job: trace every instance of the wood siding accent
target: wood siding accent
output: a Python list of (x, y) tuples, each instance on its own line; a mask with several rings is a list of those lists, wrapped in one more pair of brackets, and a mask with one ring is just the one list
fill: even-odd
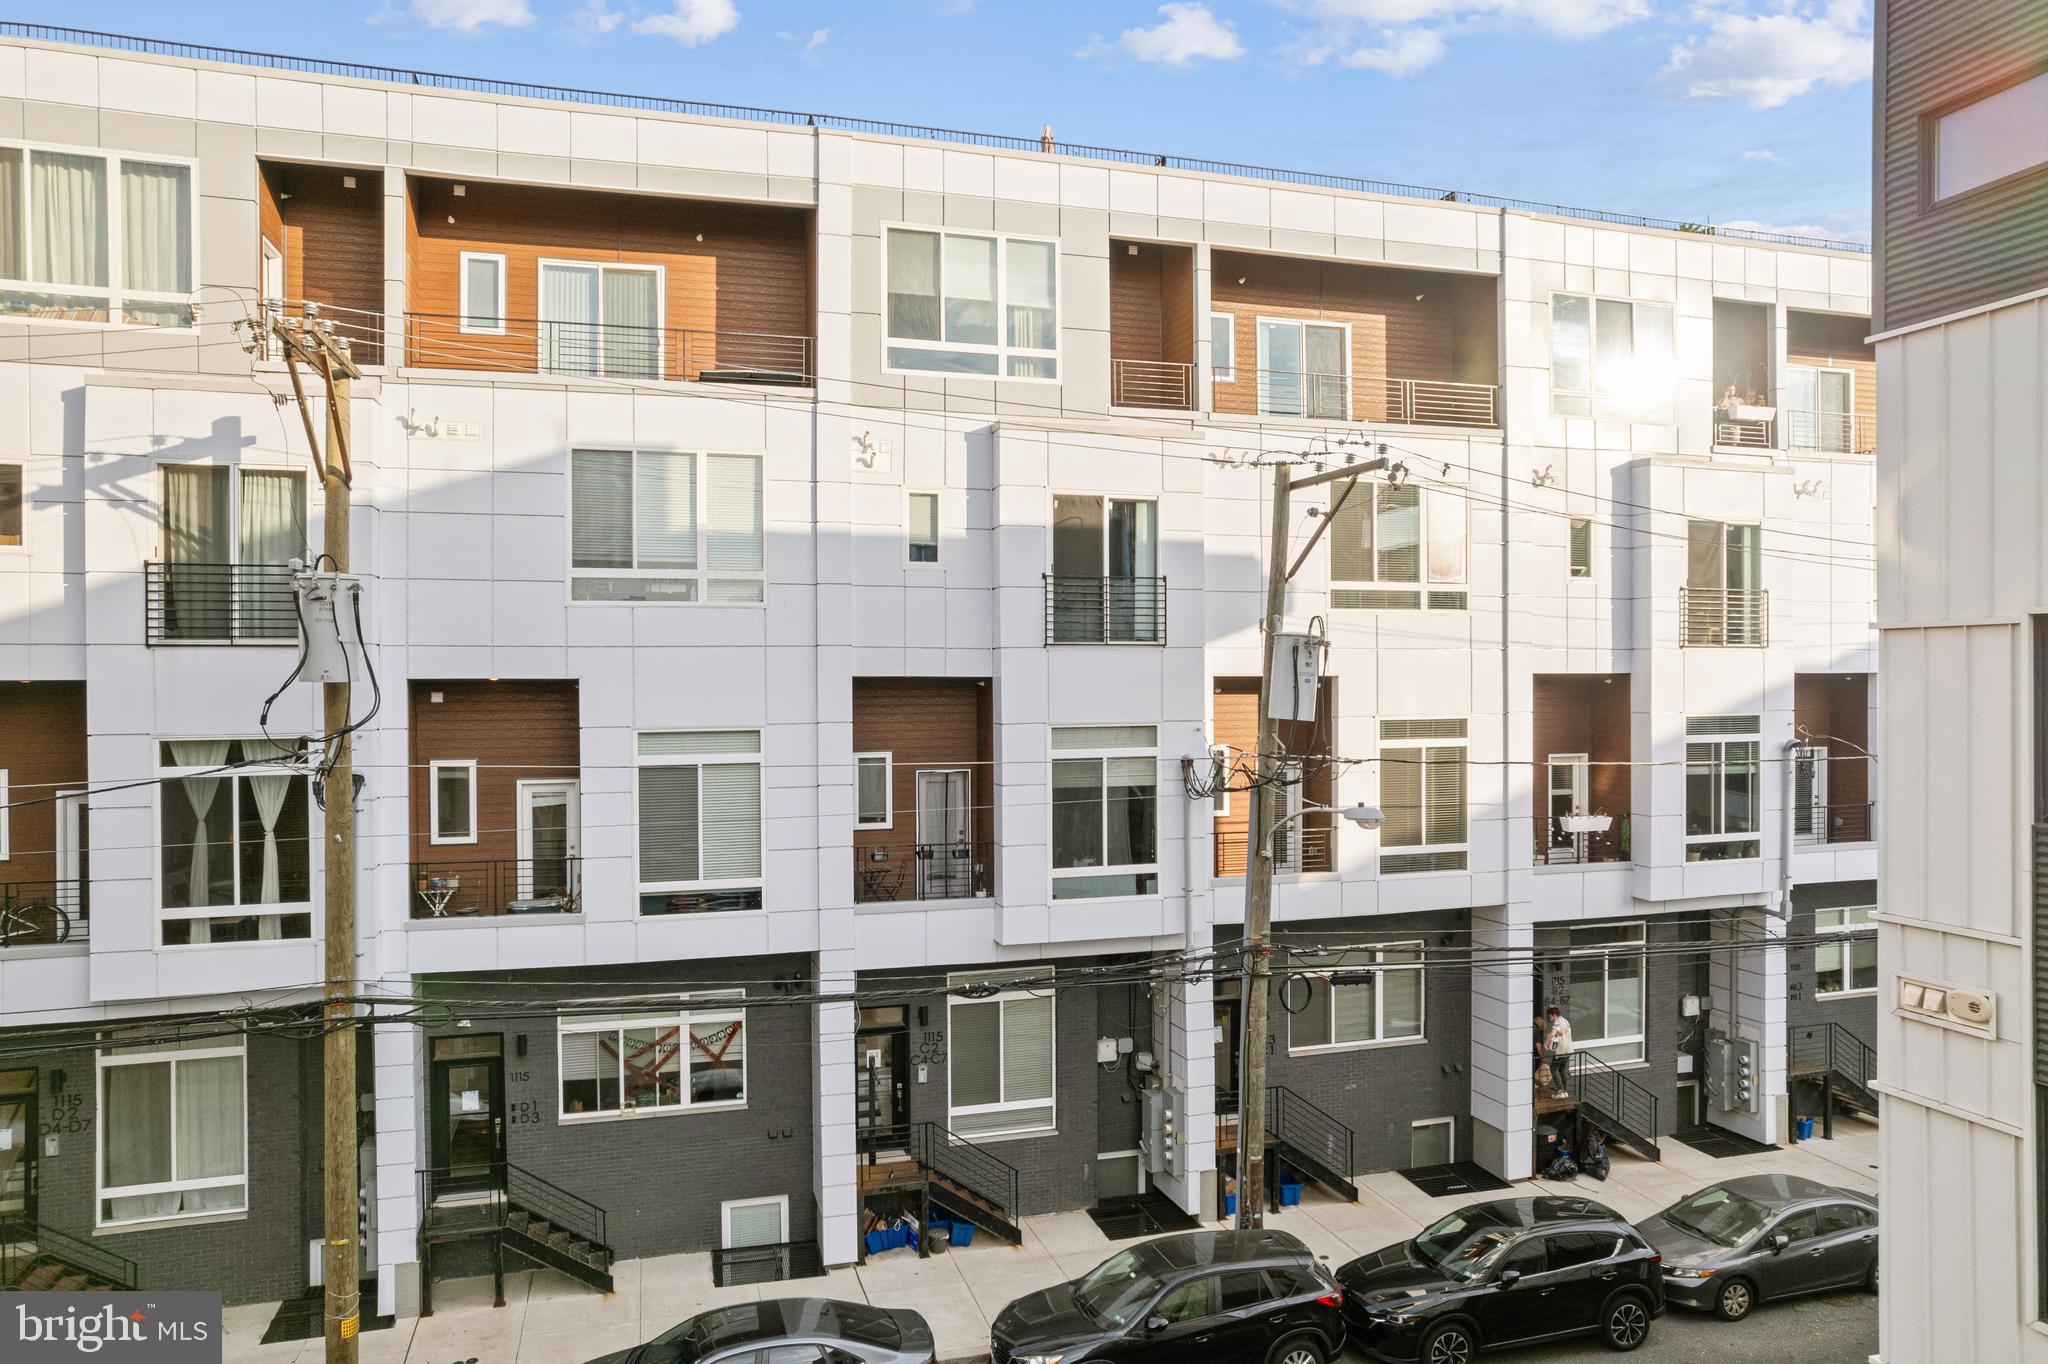
[(920, 769), (966, 769), (970, 770), (971, 841), (987, 847), (994, 843), (992, 693), (984, 679), (855, 679), (853, 685), (853, 733), (855, 753), (884, 752), (891, 754), (892, 826), (888, 829), (855, 829), (853, 839), (857, 857), (870, 848), (909, 849), (916, 843), (916, 772)]
[[(1867, 755), (1862, 751), (1869, 748), (1869, 679), (1867, 674), (1796, 674), (1795, 678), (1795, 726), (1803, 732), (1799, 741), (1828, 751), (1827, 799), (1830, 806), (1858, 806), (1871, 800)], [(1860, 831), (1868, 825), (1851, 825)]]
[(1535, 766), (1531, 781), (1532, 800), (1539, 823), (1547, 800), (1549, 763), (1553, 754), (1585, 753), (1592, 764), (1587, 773), (1588, 813), (1613, 815), (1617, 822), (1631, 814), (1632, 769), (1624, 764), (1632, 758), (1632, 725), (1628, 675), (1538, 675), (1533, 678), (1532, 748)]
[(1194, 351), (1192, 248), (1152, 243), (1133, 243), (1113, 239), (1110, 246), (1110, 352), (1113, 359), (1192, 363)]
[(1877, 413), (1875, 348), (1864, 339), (1869, 329), (1869, 319), (1787, 310), (1787, 364), (1851, 370), (1853, 374), (1853, 412), (1861, 422), (1875, 423)]
[(0, 768), (8, 773), (9, 858), (0, 862), (0, 883), (46, 882), (56, 877), (57, 806), (52, 798), (60, 788), (87, 788), (86, 693), (83, 682), (35, 682), (0, 686)]
[(1194, 314), (1194, 280), (1193, 249), (1188, 247), (1166, 246), (1160, 248), (1163, 259), (1161, 279), (1162, 313), (1162, 360), (1193, 365), (1197, 332)]
[[(574, 780), (580, 777), (580, 705), (578, 684), (572, 680), (508, 680), (496, 681), (460, 680), (414, 681), (410, 687), (409, 782), (412, 860), (417, 863), (454, 864), (516, 859), (518, 855), (516, 785), (523, 780)], [(428, 762), (471, 759), (476, 762), (478, 840), (473, 844), (431, 844)], [(439, 704), (430, 699), (436, 691), (444, 697)]]
[[(335, 310), (329, 319), (350, 337), (358, 363), (382, 364), (381, 343), (376, 339), (384, 307), (383, 201), (381, 172), (277, 163), (263, 163), (264, 203), (276, 209), (284, 256), (285, 298), (294, 301), (315, 302)], [(343, 176), (354, 176), (356, 188), (344, 188)], [(259, 208), (260, 220), (269, 217)]]
[[(1243, 787), (1253, 775), (1252, 758), (1258, 743), (1258, 678), (1215, 678), (1212, 699), (1212, 742), (1231, 746), (1233, 766), (1227, 777), (1231, 787)], [(1229, 814), (1213, 817), (1212, 831), (1215, 837), (1215, 875), (1225, 877), (1246, 876), (1250, 822), (1251, 792), (1234, 789), (1229, 798)], [(1332, 736), (1336, 678), (1322, 678), (1315, 723), (1283, 722), (1278, 726), (1279, 742), (1289, 752), (1327, 751)], [(1331, 870), (1332, 816), (1312, 813), (1298, 822), (1304, 828), (1323, 831), (1303, 843), (1304, 871)], [(1329, 764), (1318, 764), (1309, 769), (1303, 793), (1303, 804), (1327, 806), (1333, 804), (1334, 772)]]

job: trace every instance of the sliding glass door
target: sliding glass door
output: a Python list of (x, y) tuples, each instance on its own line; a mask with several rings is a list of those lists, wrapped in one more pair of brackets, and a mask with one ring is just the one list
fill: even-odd
[(662, 273), (658, 268), (545, 262), (540, 265), (540, 366), (547, 373), (594, 377), (650, 379), (662, 377), (663, 331), (660, 321)]

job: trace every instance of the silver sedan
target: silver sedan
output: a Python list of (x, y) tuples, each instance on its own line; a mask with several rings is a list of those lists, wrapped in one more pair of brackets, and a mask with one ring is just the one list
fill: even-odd
[(1873, 1199), (1795, 1175), (1769, 1174), (1739, 1178), (1698, 1191), (1637, 1226), (1661, 1255), (1667, 1303), (1713, 1312), (1729, 1322), (1745, 1318), (1758, 1302), (1856, 1286), (1878, 1288), (1878, 1207)]
[(593, 1360), (589, 1364), (934, 1364), (933, 1337), (925, 1320), (915, 1312), (819, 1298), (766, 1300), (713, 1309), (685, 1320), (642, 1345)]

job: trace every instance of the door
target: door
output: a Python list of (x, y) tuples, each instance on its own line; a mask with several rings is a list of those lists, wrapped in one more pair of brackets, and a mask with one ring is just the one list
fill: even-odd
[(1794, 448), (1846, 454), (1854, 447), (1854, 377), (1852, 371), (1808, 366), (1787, 366), (1786, 404), (1790, 418), (1790, 444)]
[(1159, 610), (1155, 590), (1157, 575), (1157, 504), (1151, 501), (1112, 500), (1108, 503), (1106, 548), (1107, 574), (1105, 583), (1106, 643), (1159, 642)]
[(161, 550), (165, 564), (161, 627), (163, 638), (176, 640), (227, 639), (231, 633), (231, 568), (234, 540), (230, 509), (230, 468), (205, 464), (168, 464), (160, 466)]
[(1125, 1364), (1187, 1364), (1191, 1361), (1227, 1357), (1211, 1350), (1216, 1322), (1212, 1296), (1218, 1276), (1212, 1275), (1183, 1282), (1167, 1290), (1136, 1324), (1124, 1348), (1117, 1350), (1113, 1357)]
[(919, 770), (916, 774), (916, 838), (917, 890), (919, 899), (965, 898), (974, 894), (973, 850), (971, 836), (971, 771), (963, 769), (947, 770)]
[(37, 1165), (39, 1140), (36, 1085), (36, 1070), (0, 1073), (0, 1218), (17, 1217), (37, 1221)]
[(1780, 1296), (1807, 1292), (1829, 1286), (1825, 1239), (1820, 1234), (1818, 1214), (1813, 1208), (1783, 1217), (1766, 1236), (1766, 1247), (1771, 1235), (1783, 1234), (1790, 1242), (1773, 1256), (1766, 1251), (1765, 1260), (1757, 1266), (1765, 1296)]
[(1547, 805), (1547, 860), (1552, 863), (1585, 862), (1584, 835), (1567, 832), (1562, 822), (1565, 818), (1587, 814), (1586, 797), (1588, 754), (1553, 754), (1548, 762)]
[(1546, 1329), (1556, 1331), (1589, 1329), (1598, 1324), (1601, 1309), (1609, 1293), (1621, 1283), (1622, 1271), (1614, 1259), (1619, 1239), (1616, 1232), (1592, 1230), (1553, 1233), (1547, 1236), (1549, 1260), (1546, 1301), (1552, 1318)]
[[(1465, 1306), (1477, 1324), (1482, 1338), (1490, 1344), (1514, 1342), (1559, 1329), (1550, 1324), (1554, 1316), (1554, 1291), (1549, 1281), (1547, 1250), (1542, 1236), (1530, 1236), (1507, 1251), (1488, 1286), (1472, 1291)], [(1511, 1285), (1501, 1286), (1499, 1275), (1514, 1270), (1521, 1276)]]
[(1263, 1359), (1282, 1328), (1276, 1293), (1266, 1271), (1255, 1268), (1231, 1271), (1217, 1276), (1216, 1316), (1203, 1349), (1205, 1359), (1257, 1361)]
[(1819, 1258), (1823, 1267), (1823, 1281), (1826, 1286), (1838, 1287), (1863, 1283), (1877, 1255), (1878, 1231), (1874, 1216), (1863, 1206), (1844, 1202), (1824, 1205), (1818, 1209)]
[(1827, 806), (1827, 748), (1819, 746), (1799, 746), (1792, 751), (1794, 791), (1793, 796), (1794, 838), (1799, 843), (1822, 843), (1827, 841), (1828, 829)]
[(909, 1116), (907, 1091), (909, 1035), (905, 1010), (899, 1007), (861, 1009), (861, 1026), (856, 1035), (856, 1103), (861, 1152), (865, 1153), (899, 1149), (907, 1143)]
[(502, 1057), (490, 1056), (440, 1060), (433, 1063), (431, 1156), (434, 1169), (443, 1172), (436, 1180), (436, 1194), (457, 1193), (498, 1187), (505, 1158)]
[(522, 781), (517, 784), (517, 902), (512, 909), (573, 910), (577, 890), (575, 870), (578, 855), (579, 791), (576, 782)]
[(1216, 1032), (1214, 1052), (1214, 1082), (1217, 1112), (1234, 1112), (1238, 1110), (1240, 1029), (1238, 999), (1217, 999), (1212, 1007)]
[(1448, 1164), (1455, 1159), (1454, 1148), (1455, 1126), (1450, 1118), (1415, 1123), (1411, 1127), (1411, 1148), (1409, 1168), (1417, 1169)]
[(71, 917), (70, 940), (77, 941), (86, 937), (89, 914), (89, 853), (88, 802), (85, 792), (58, 792), (56, 799), (56, 857), (58, 882), (55, 895), (56, 903)]

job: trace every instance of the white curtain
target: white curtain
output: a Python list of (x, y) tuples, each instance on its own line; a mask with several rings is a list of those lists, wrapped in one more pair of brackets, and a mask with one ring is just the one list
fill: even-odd
[[(219, 775), (186, 777), (179, 783), (194, 811), (195, 829), (189, 862), (187, 904), (195, 907), (211, 904), (209, 869), (209, 839), (206, 822), (208, 813), (222, 783)], [(219, 767), (225, 760), (229, 744), (224, 740), (200, 740), (196, 741), (170, 741), (169, 746), (174, 762), (181, 767)]]
[(306, 554), (304, 475), (296, 471), (242, 469), (239, 530), (239, 563), (243, 568), (237, 635), (246, 637), (291, 638), (296, 635), (296, 620), (287, 595), (291, 590), (289, 560)]
[(105, 288), (108, 283), (106, 164), (101, 157), (39, 151), (32, 153), (32, 238), (34, 245), (34, 278), (41, 282)]
[[(267, 905), (280, 903), (280, 869), (276, 825), (295, 777), (287, 774), (265, 774), (248, 777), (248, 781), (263, 831), (263, 847), (260, 886), (256, 902)], [(265, 928), (274, 926), (266, 922)]]
[(0, 278), (25, 279), (26, 269), (23, 258), (21, 232), (23, 179), (23, 151), (18, 148), (0, 148)]
[(598, 272), (594, 267), (544, 265), (541, 269), (540, 313), (542, 354), (541, 369), (551, 373), (593, 375), (597, 372)]
[[(170, 1064), (107, 1067), (103, 1082), (105, 1112), (100, 1116), (104, 1186), (110, 1189), (163, 1183), (173, 1178), (171, 1159), (171, 1068)], [(173, 1215), (179, 1211), (180, 1197), (174, 1192), (108, 1199), (111, 1218), (124, 1220)]]
[(659, 331), (657, 273), (646, 270), (605, 270), (602, 274), (602, 350), (603, 374), (613, 377), (658, 378), (661, 335)]
[(123, 161), (121, 175), (124, 289), (183, 294), (191, 291), (189, 260), (192, 228), (189, 167)]
[[(244, 1124), (243, 1064), (241, 1057), (230, 1056), (176, 1062), (176, 1177), (181, 1180), (209, 1179), (244, 1174), (243, 1128)], [(245, 1201), (243, 1184), (188, 1191), (182, 1197), (185, 1212), (221, 1211), (241, 1208)]]

